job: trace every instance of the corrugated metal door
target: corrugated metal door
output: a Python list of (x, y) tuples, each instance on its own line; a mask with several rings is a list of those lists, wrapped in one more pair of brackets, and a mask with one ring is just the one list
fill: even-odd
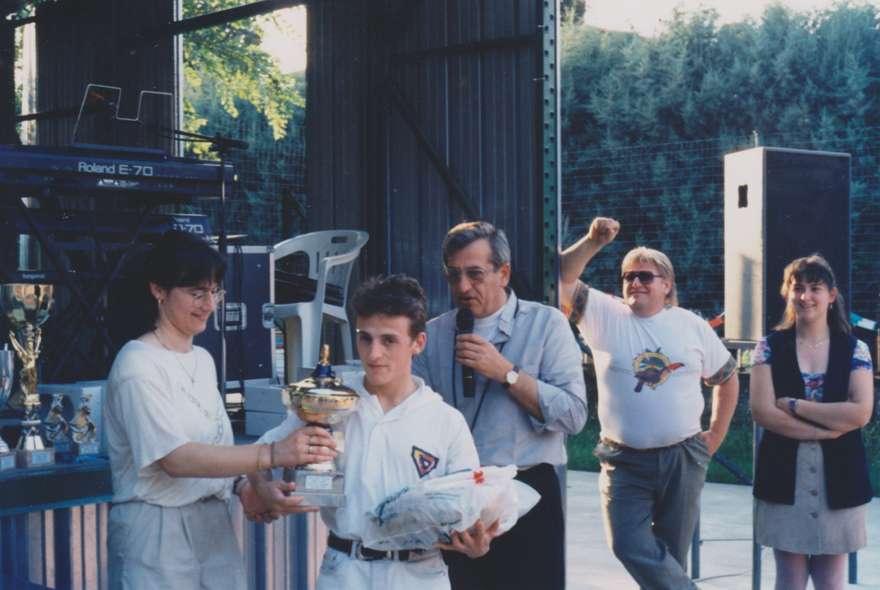
[(448, 291), (440, 275), (439, 248), (447, 229), (464, 220), (485, 219), (506, 230), (513, 248), (514, 288), (525, 298), (554, 301), (558, 199), (557, 141), (556, 2), (529, 0), (375, 0), (371, 2), (324, 2), (310, 8), (308, 98), (309, 192), (312, 229), (357, 228), (371, 232), (364, 274), (403, 272), (419, 278), (428, 294), (431, 316), (448, 310)]

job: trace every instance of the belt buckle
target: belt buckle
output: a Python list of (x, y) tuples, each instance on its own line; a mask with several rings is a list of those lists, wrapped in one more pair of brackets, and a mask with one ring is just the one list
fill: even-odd
[(386, 551), (384, 557), (375, 557), (364, 555), (362, 551), (364, 547), (362, 542), (357, 542), (355, 550), (355, 555), (356, 559), (366, 562), (370, 562), (378, 560), (387, 559), (394, 559), (394, 551)]

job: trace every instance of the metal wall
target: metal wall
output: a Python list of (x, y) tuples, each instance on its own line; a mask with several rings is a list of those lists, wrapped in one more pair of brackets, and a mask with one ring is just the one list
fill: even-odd
[(439, 247), (448, 228), (463, 221), (482, 218), (506, 230), (513, 250), (514, 287), (522, 297), (553, 300), (557, 227), (556, 188), (555, 2), (528, 0), (448, 0), (442, 3), (407, 0), (340, 1), (313, 4), (309, 9), (309, 60), (307, 105), (310, 229), (350, 228), (365, 229), (372, 234), (362, 274), (405, 272), (420, 279), (428, 295), (431, 317), (449, 309), (448, 290), (440, 275)]
[[(118, 103), (120, 116), (132, 118), (136, 117), (139, 95), (144, 90), (174, 93), (178, 91), (174, 38), (157, 39), (149, 43), (143, 43), (130, 35), (152, 25), (163, 25), (175, 20), (177, 13), (177, 1), (146, 2), (103, 0), (63, 0), (41, 5), (37, 12), (36, 55), (38, 77), (37, 111), (41, 113), (57, 113), (56, 117), (39, 120), (37, 124), (36, 144), (46, 146), (65, 146), (71, 143), (76, 114), (89, 83), (122, 88), (122, 94), (118, 102), (114, 97), (106, 96)], [(77, 142), (165, 149), (171, 149), (170, 143), (144, 131), (138, 125), (123, 121), (104, 124), (94, 115), (84, 119), (77, 133)], [(173, 125), (173, 99), (164, 104), (161, 120), (150, 121), (167, 126)]]

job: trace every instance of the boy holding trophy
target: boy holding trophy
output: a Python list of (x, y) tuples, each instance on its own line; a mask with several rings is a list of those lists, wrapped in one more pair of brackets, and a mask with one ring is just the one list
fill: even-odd
[[(424, 349), (427, 314), (424, 291), (415, 280), (399, 274), (385, 279), (373, 278), (362, 285), (351, 299), (356, 318), (357, 344), (363, 370), (345, 383), (359, 395), (357, 410), (345, 420), (345, 450), (335, 459), (344, 477), (345, 506), (321, 508), (321, 516), (331, 532), (317, 583), (318, 590), (332, 588), (449, 589), (447, 570), (438, 547), (392, 552), (373, 551), (361, 545), (365, 515), (389, 495), (424, 480), (479, 466), (478, 456), (468, 428), (461, 414), (410, 372), (413, 357)], [(300, 498), (283, 496), (282, 490), (291, 491), (295, 485), (268, 482), (260, 472), (248, 476), (262, 502), (280, 515), (297, 509)], [(477, 558), (487, 552), (498, 523), (487, 529), (478, 521), (473, 534), (455, 532), (451, 543), (442, 546)], [(265, 434), (259, 442), (272, 442), (303, 426), (303, 421), (292, 411), (281, 425)], [(327, 444), (317, 436), (310, 444)]]

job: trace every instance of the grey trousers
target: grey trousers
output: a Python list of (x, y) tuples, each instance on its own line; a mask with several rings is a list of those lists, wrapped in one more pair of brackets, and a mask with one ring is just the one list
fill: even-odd
[(707, 446), (699, 436), (679, 445), (648, 451), (624, 449), (601, 442), (594, 451), (602, 466), (599, 485), (603, 506), (603, 518), (609, 547), (643, 590), (689, 590), (697, 587), (686, 572), (688, 550), (699, 513), (699, 502), (710, 458)]

